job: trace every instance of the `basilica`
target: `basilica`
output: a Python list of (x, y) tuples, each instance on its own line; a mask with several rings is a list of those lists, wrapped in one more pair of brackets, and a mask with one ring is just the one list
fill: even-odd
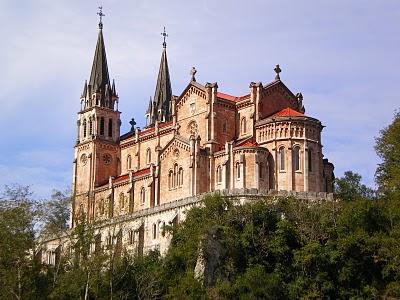
[(81, 215), (90, 223), (99, 224), (96, 247), (115, 242), (131, 247), (140, 253), (151, 248), (165, 249), (168, 244), (163, 227), (167, 224), (174, 224), (184, 218), (183, 210), (189, 209), (205, 193), (220, 193), (229, 194), (237, 192), (264, 195), (272, 192), (286, 191), (290, 193), (331, 193), (333, 189), (333, 165), (322, 154), (321, 132), (324, 127), (319, 120), (306, 114), (301, 93), (293, 93), (280, 79), (280, 66), (276, 66), (273, 80), (265, 84), (258, 82), (250, 82), (244, 95), (234, 96), (221, 92), (216, 82), (199, 83), (196, 79), (196, 69), (192, 68), (190, 80), (184, 90), (177, 95), (173, 94), (167, 56), (167, 48), (164, 29), (160, 67), (154, 93), (145, 110), (146, 125), (142, 128), (136, 127), (135, 121), (131, 121), (131, 130), (123, 135), (120, 131), (121, 122), (118, 107), (119, 98), (114, 79), (111, 83), (107, 62), (102, 22), (100, 22), (97, 43), (89, 80), (84, 83), (77, 120), (77, 134), (74, 152), (72, 189), (73, 193), (71, 227), (75, 227)]

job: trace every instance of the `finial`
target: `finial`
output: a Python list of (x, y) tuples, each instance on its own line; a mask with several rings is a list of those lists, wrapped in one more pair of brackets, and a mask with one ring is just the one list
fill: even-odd
[(97, 12), (98, 17), (99, 15), (99, 29), (102, 29), (103, 28), (102, 17), (105, 16), (102, 11), (103, 7), (102, 9), (102, 6), (100, 6), (98, 7), (99, 11), (100, 12)]
[(198, 71), (194, 68), (196, 67), (192, 67), (191, 71), (190, 72), (191, 78), (192, 76), (191, 80), (195, 82), (196, 82), (195, 75), (197, 72)]
[(275, 73), (276, 72), (275, 80), (280, 80), (280, 77), (279, 72), (280, 74), (282, 70), (280, 68), (278, 63), (274, 69)]
[(164, 29), (162, 33), (161, 34), (163, 37), (163, 48), (166, 48), (166, 37), (168, 37), (168, 33), (167, 35), (165, 27), (164, 25)]
[(133, 132), (135, 129), (136, 122), (135, 121), (133, 117), (129, 123), (131, 126), (131, 130), (129, 131)]

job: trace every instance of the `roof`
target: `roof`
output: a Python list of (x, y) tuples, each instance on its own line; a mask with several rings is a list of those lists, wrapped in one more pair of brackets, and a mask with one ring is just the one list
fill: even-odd
[(255, 142), (253, 137), (252, 136), (250, 137), (239, 140), (235, 146), (236, 147), (255, 147), (259, 145)]
[(137, 171), (133, 173), (133, 176), (136, 177), (148, 174), (150, 173), (150, 167), (148, 168), (142, 169)]
[(234, 96), (220, 92), (217, 92), (217, 97), (223, 99), (230, 101), (237, 102), (238, 102), (247, 98), (251, 95), (249, 94), (242, 96)]
[(273, 116), (284, 117), (290, 117), (305, 116), (304, 114), (297, 111), (289, 107), (286, 108), (274, 114), (273, 115)]
[(121, 175), (115, 178), (114, 178), (113, 182), (116, 183), (126, 180), (130, 179), (129, 178), (129, 174), (123, 174), (125, 175)]
[(107, 84), (110, 89), (110, 82), (108, 70), (106, 54), (104, 41), (102, 31), (100, 27), (94, 58), (90, 78), (89, 83), (95, 91), (100, 90), (105, 91), (105, 87)]

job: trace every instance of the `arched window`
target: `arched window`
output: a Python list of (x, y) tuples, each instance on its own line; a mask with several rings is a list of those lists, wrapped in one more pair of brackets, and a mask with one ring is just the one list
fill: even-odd
[(82, 202), (79, 207), (79, 212), (78, 210), (79, 215), (83, 215), (85, 213), (84, 210), (84, 205)]
[(104, 128), (105, 126), (104, 121), (104, 117), (101, 117), (100, 120), (100, 135), (104, 135)]
[(141, 189), (140, 195), (141, 203), (144, 204), (146, 200), (146, 194), (145, 189), (143, 186)]
[(99, 205), (99, 209), (100, 215), (104, 215), (105, 211), (104, 199), (101, 199)]
[(89, 119), (89, 135), (91, 136), (93, 133), (93, 124), (92, 119)]
[(164, 237), (166, 232), (166, 228), (165, 225), (166, 227), (165, 220), (162, 224), (162, 231), (161, 235), (162, 233), (162, 237)]
[(86, 119), (84, 119), (83, 124), (83, 137), (85, 138), (87, 134), (87, 126)]
[(127, 169), (130, 170), (132, 166), (132, 162), (131, 155), (128, 155), (127, 158)]
[(308, 149), (308, 171), (311, 172), (313, 171), (313, 156), (312, 149)]
[(113, 136), (113, 131), (112, 133), (113, 127), (113, 123), (112, 119), (109, 119), (108, 126), (108, 136), (111, 137)]
[(133, 245), (134, 243), (134, 230), (131, 229), (128, 234), (128, 244)]
[(261, 161), (258, 166), (259, 166), (259, 178), (263, 178), (264, 176), (264, 165)]
[(216, 174), (217, 182), (220, 183), (222, 182), (222, 170), (221, 166), (218, 166), (216, 172)]
[(178, 186), (182, 186), (183, 184), (183, 168), (181, 167), (179, 168), (178, 177)]
[(151, 163), (151, 150), (149, 147), (146, 151), (146, 163), (149, 164)]
[(123, 209), (125, 205), (125, 202), (124, 193), (121, 192), (119, 196), (119, 201), (120, 209)]
[(173, 187), (173, 172), (171, 169), (168, 174), (168, 185), (169, 189), (172, 189)]
[(156, 239), (157, 237), (157, 225), (155, 224), (153, 224), (153, 239)]
[(300, 148), (297, 146), (293, 148), (293, 166), (295, 171), (299, 171), (300, 169)]
[(283, 147), (282, 146), (279, 150), (279, 167), (281, 171), (284, 171), (285, 169), (285, 148)]
[(240, 179), (241, 177), (241, 167), (239, 162), (237, 162), (236, 165), (236, 169), (237, 179)]
[(246, 133), (247, 129), (246, 119), (244, 116), (241, 120), (241, 133), (244, 134)]
[(174, 187), (178, 186), (178, 166), (176, 163), (174, 166), (174, 172), (173, 187), (176, 188)]
[(225, 133), (227, 132), (227, 124), (226, 120), (223, 121), (222, 132)]

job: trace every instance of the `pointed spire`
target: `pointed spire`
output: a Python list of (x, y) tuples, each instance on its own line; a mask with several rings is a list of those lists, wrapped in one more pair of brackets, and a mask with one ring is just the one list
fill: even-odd
[(152, 110), (152, 99), (150, 96), (148, 107), (146, 113), (147, 114), (151, 114)]
[(159, 71), (156, 86), (156, 88), (153, 100), (154, 101), (152, 106), (153, 114), (151, 122), (154, 123), (155, 120), (164, 121), (168, 121), (171, 119), (170, 108), (172, 96), (172, 92), (169, 71), (167, 57), (166, 49), (164, 42)]
[(86, 98), (87, 92), (87, 87), (88, 89), (87, 84), (87, 80), (85, 80), (83, 91), (81, 97), (82, 98)]
[(110, 81), (109, 76), (107, 62), (105, 47), (102, 31), (102, 23), (99, 23), (99, 31), (98, 36), (95, 53), (92, 68), (89, 83), (96, 92), (100, 91), (104, 92), (106, 84), (110, 85)]
[(113, 78), (112, 85), (112, 94), (113, 96), (117, 96), (115, 85), (115, 81)]

